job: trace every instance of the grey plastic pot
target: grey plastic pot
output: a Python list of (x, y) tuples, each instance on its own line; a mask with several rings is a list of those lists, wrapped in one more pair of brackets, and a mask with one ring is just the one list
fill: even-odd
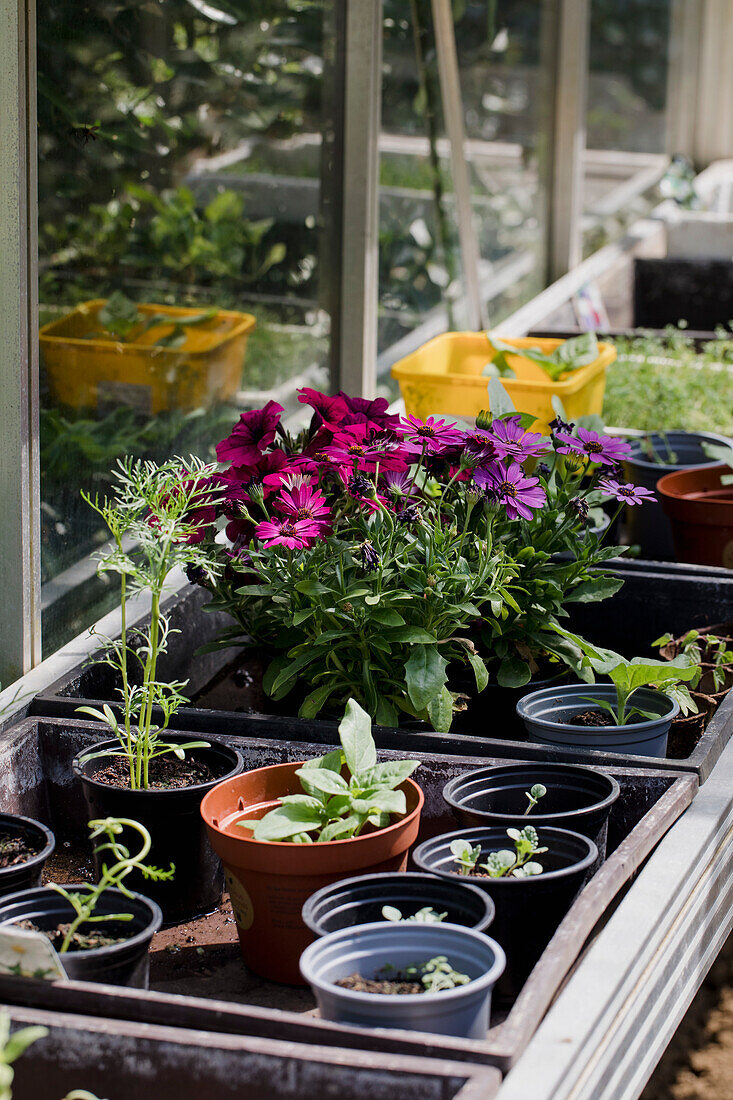
[[(571, 764), (530, 763), (482, 768), (457, 776), (445, 785), (442, 795), (462, 827), (488, 826), (521, 827), (529, 823), (539, 830), (547, 826), (555, 826), (579, 833), (594, 841), (601, 858), (605, 857), (608, 820), (613, 805), (620, 793), (619, 784), (614, 778), (594, 768)], [(528, 814), (526, 792), (536, 784), (543, 784), (548, 792)]]
[[(65, 953), (60, 957), (68, 977), (73, 980), (91, 981), (144, 989), (148, 987), (149, 965), (148, 949), (153, 936), (162, 925), (162, 913), (157, 904), (138, 893), (129, 898), (116, 888), (109, 888), (100, 896), (95, 913), (132, 913), (132, 921), (111, 921), (86, 927), (100, 928), (112, 936), (126, 936), (121, 943), (83, 951)], [(31, 920), (40, 930), (50, 930), (74, 918), (75, 914), (69, 902), (48, 886), (18, 892), (0, 900), (0, 926)], [(68, 891), (88, 889), (88, 884), (64, 884)]]
[(492, 897), (497, 909), (491, 932), (506, 953), (506, 969), (497, 982), (496, 995), (501, 1004), (507, 1004), (515, 998), (581, 888), (593, 873), (598, 861), (598, 849), (591, 839), (564, 829), (545, 827), (538, 831), (540, 844), (549, 850), (537, 857), (543, 867), (542, 874), (520, 878), (507, 877), (497, 878), (460, 875), (450, 845), (459, 838), (481, 847), (480, 864), (490, 852), (513, 847), (505, 828), (493, 826), (454, 831), (423, 842), (413, 852), (413, 860), (421, 870), (439, 875), (454, 883), (466, 881), (473, 883)]
[(317, 936), (324, 936), (334, 931), (383, 920), (382, 909), (386, 904), (398, 908), (404, 918), (414, 915), (420, 908), (431, 906), (436, 912), (446, 912), (445, 922), (484, 931), (490, 926), (495, 912), (493, 901), (483, 891), (468, 883), (452, 884), (438, 876), (416, 872), (395, 872), (365, 875), (344, 879), (319, 889), (305, 903), (302, 913), (304, 923)]
[[(712, 460), (703, 450), (703, 442), (725, 444), (731, 442), (725, 437), (714, 433), (675, 431), (648, 434), (630, 438), (631, 456), (623, 463), (627, 481), (654, 491), (659, 479), (666, 474), (694, 466), (710, 464)], [(630, 506), (625, 509), (627, 533), (630, 543), (641, 545), (641, 558), (676, 561), (671, 525), (660, 503), (649, 501), (640, 506)], [(646, 455), (643, 442), (650, 439), (656, 453), (661, 456), (666, 453), (665, 438), (674, 455), (676, 462), (657, 463), (650, 460)]]
[(659, 717), (617, 726), (586, 727), (572, 724), (573, 717), (585, 710), (597, 709), (589, 699), (598, 698), (615, 704), (616, 694), (613, 684), (587, 684), (581, 683), (530, 693), (517, 703), (517, 713), (523, 721), (531, 740), (546, 744), (661, 758), (665, 756), (670, 725), (679, 712), (679, 704), (663, 693), (652, 688), (639, 688), (630, 700), (644, 710), (657, 713)]
[[(506, 961), (502, 947), (482, 933), (453, 924), (392, 923), (381, 921), (334, 932), (315, 941), (302, 953), (300, 966), (304, 978), (312, 988), (322, 1017), (330, 1021), (372, 1028), (397, 1028), (474, 1039), (484, 1039), (489, 1026), (492, 988), (504, 969)], [(465, 985), (436, 993), (405, 994), (374, 994), (345, 989), (335, 984), (340, 979), (356, 973), (371, 979), (385, 964), (399, 968), (428, 960), (440, 955), (445, 956), (456, 971), (467, 974), (472, 980)]]

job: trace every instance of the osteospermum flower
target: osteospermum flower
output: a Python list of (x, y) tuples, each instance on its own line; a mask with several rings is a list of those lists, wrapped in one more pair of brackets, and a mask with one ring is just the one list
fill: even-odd
[(335, 430), (343, 422), (349, 411), (347, 404), (341, 395), (328, 395), (314, 389), (306, 387), (298, 390), (298, 401), (311, 407), (323, 423)]
[(655, 493), (641, 486), (636, 486), (631, 483), (622, 483), (603, 477), (598, 484), (598, 488), (619, 501), (632, 506), (656, 499)]
[(411, 415), (402, 419), (401, 426), (404, 448), (410, 455), (420, 455), (424, 450), (426, 454), (440, 454), (446, 449), (462, 443), (464, 434), (453, 425), (448, 424), (443, 420), (436, 420), (432, 417), (428, 417), (424, 422), (415, 416)]
[(496, 462), (485, 468), (476, 469), (474, 477), (475, 483), (480, 487), (485, 489), (490, 499), (505, 506), (508, 519), (520, 518), (531, 519), (533, 510), (544, 506), (546, 502), (546, 495), (537, 478), (526, 476), (518, 462), (512, 462), (507, 466), (502, 463)]
[(512, 458), (523, 461), (530, 457), (546, 454), (549, 447), (548, 440), (540, 434), (528, 431), (522, 428), (520, 416), (506, 418), (492, 421), (491, 434), (495, 455), (499, 458)]
[(487, 430), (476, 428), (465, 433), (463, 444), (465, 455), (475, 464), (488, 461), (496, 457), (493, 435)]
[(591, 430), (578, 427), (576, 436), (560, 432), (555, 433), (555, 438), (561, 445), (557, 447), (558, 453), (583, 455), (592, 462), (610, 466), (614, 466), (630, 455), (630, 446), (625, 440), (600, 434)]
[(309, 521), (316, 525), (320, 535), (329, 533), (331, 529), (330, 519), (331, 515), (331, 510), (320, 490), (312, 488), (309, 484), (304, 484), (301, 478), (297, 477), (291, 479), (290, 488), (283, 488), (274, 501), (275, 507), (297, 522)]
[(382, 469), (405, 469), (408, 459), (404, 447), (398, 442), (381, 435), (375, 438), (366, 424), (354, 424), (335, 433), (332, 444), (323, 448), (323, 455), (336, 464), (374, 472), (378, 466)]
[(268, 401), (264, 407), (242, 413), (230, 436), (220, 442), (216, 448), (217, 457), (220, 462), (230, 462), (238, 466), (255, 464), (261, 458), (262, 454), (274, 441), (283, 407), (273, 401)]
[(260, 523), (255, 529), (255, 537), (261, 541), (266, 549), (275, 546), (283, 546), (293, 549), (308, 549), (320, 533), (318, 524), (308, 520), (298, 520), (288, 516)]

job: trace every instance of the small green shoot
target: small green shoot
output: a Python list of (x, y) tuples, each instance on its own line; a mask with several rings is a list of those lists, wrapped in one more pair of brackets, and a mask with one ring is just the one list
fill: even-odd
[(428, 923), (438, 923), (443, 921), (447, 917), (447, 912), (439, 913), (429, 906), (423, 907), (410, 917), (403, 917), (401, 911), (397, 908), (386, 904), (382, 909), (382, 915), (384, 919), (396, 923), (405, 922)]
[(542, 865), (530, 857), (546, 852), (548, 848), (539, 846), (539, 837), (533, 826), (526, 826), (521, 830), (512, 827), (506, 830), (508, 837), (514, 841), (514, 851), (507, 849), (491, 852), (484, 863), (478, 865), (478, 860), (481, 854), (481, 845), (472, 847), (466, 839), (457, 839), (451, 842), (450, 849), (460, 869), (459, 873), (465, 875), (475, 874), (477, 866), (491, 878), (512, 877), (517, 878), (534, 876), (543, 872)]
[(527, 815), (547, 793), (547, 788), (542, 784), (536, 784), (527, 792), (525, 792), (525, 795), (530, 802), (524, 811), (523, 816)]

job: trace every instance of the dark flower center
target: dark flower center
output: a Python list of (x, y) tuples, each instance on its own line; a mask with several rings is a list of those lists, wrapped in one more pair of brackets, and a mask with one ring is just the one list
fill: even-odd
[(416, 429), (417, 434), (422, 436), (433, 437), (436, 435), (436, 431), (434, 427), (428, 425), (424, 425)]
[(297, 532), (294, 523), (291, 521), (287, 521), (282, 525), (281, 530), (284, 533), (288, 535), (295, 535)]
[(598, 441), (590, 440), (585, 443), (584, 446), (587, 453), (601, 453), (603, 450), (603, 444)]
[(634, 491), (633, 487), (620, 485), (616, 487), (616, 493), (621, 496), (631, 499), (634, 497)]
[(498, 492), (501, 494), (510, 496), (514, 498), (518, 496), (518, 491), (516, 485), (507, 481), (503, 481), (498, 487)]
[(362, 456), (366, 454), (366, 448), (360, 445), (356, 444), (349, 445), (348, 451), (349, 455)]
[(312, 509), (308, 507), (302, 507), (298, 509), (295, 517), (295, 521), (308, 520), (312, 515)]

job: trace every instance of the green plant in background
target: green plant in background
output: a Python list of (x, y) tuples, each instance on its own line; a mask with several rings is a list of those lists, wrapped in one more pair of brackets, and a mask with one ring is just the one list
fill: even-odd
[(709, 671), (712, 677), (714, 690), (719, 692), (724, 686), (727, 672), (733, 664), (733, 649), (729, 648), (732, 639), (719, 637), (713, 634), (702, 632), (692, 629), (679, 639), (675, 639), (669, 632), (661, 636), (651, 644), (656, 648), (663, 648), (673, 642), (680, 653), (687, 657), (693, 665), (699, 667), (704, 664), (710, 666)]
[(531, 812), (531, 811), (547, 793), (547, 788), (542, 784), (534, 784), (528, 792), (525, 792), (525, 796), (528, 800), (528, 805), (524, 811), (523, 817)]
[(599, 355), (598, 342), (594, 333), (590, 332), (562, 341), (548, 356), (538, 348), (517, 348), (503, 341), (492, 331), (486, 334), (495, 352), (494, 356), (482, 373), (489, 376), (514, 377), (515, 373), (509, 364), (508, 355), (529, 359), (543, 370), (554, 383), (564, 376), (592, 363)]
[(113, 292), (98, 312), (96, 319), (103, 328), (85, 334), (85, 339), (111, 338), (117, 342), (128, 343), (139, 341), (147, 332), (156, 327), (169, 327), (171, 331), (163, 334), (155, 341), (154, 346), (174, 349), (182, 346), (186, 341), (187, 329), (207, 323), (217, 316), (219, 310), (215, 307), (193, 316), (175, 318), (163, 313), (146, 314), (138, 309), (137, 305), (120, 290)]
[(12, 1084), (14, 1076), (12, 1065), (32, 1044), (48, 1035), (48, 1028), (37, 1026), (26, 1027), (17, 1030), (11, 1034), (10, 1028), (11, 1024), (10, 1015), (4, 1008), (0, 1014), (0, 1100), (12, 1100)]
[[(371, 718), (352, 698), (339, 727), (340, 749), (306, 762), (297, 772), (304, 793), (284, 796), (277, 807), (257, 821), (239, 821), (238, 826), (252, 830), (253, 839), (262, 841), (323, 842), (358, 836), (368, 823), (380, 828), (389, 824), (392, 815), (406, 813), (405, 793), (398, 789), (420, 764), (415, 760), (377, 762), (376, 746), (371, 731)], [(345, 763), (349, 773), (348, 780), (341, 775)]]
[[(140, 823), (130, 819), (109, 817), (102, 819), (95, 819), (89, 822), (90, 839), (105, 838), (95, 849), (95, 853), (109, 852), (114, 861), (108, 866), (105, 861), (99, 882), (95, 886), (89, 885), (82, 890), (70, 890), (58, 883), (49, 883), (49, 887), (61, 895), (73, 908), (75, 916), (64, 929), (64, 938), (58, 950), (61, 955), (68, 951), (82, 925), (103, 923), (111, 921), (130, 922), (134, 916), (128, 912), (105, 914), (96, 914), (96, 908), (105, 891), (110, 888), (116, 888), (128, 898), (136, 897), (124, 884), (124, 879), (134, 871), (142, 873), (145, 878), (155, 881), (171, 880), (176, 870), (172, 863), (168, 871), (159, 869), (144, 862), (151, 848), (151, 838), (146, 828)], [(125, 828), (139, 834), (142, 843), (139, 850), (133, 854), (118, 839)]]
[(720, 328), (715, 340), (707, 342), (699, 351), (684, 329), (670, 326), (662, 339), (650, 333), (643, 333), (637, 336), (614, 338), (618, 360), (608, 368), (603, 413), (606, 424), (654, 432), (684, 428), (691, 431), (714, 431), (728, 435), (733, 434), (733, 337), (729, 331)]
[[(117, 573), (120, 578), (121, 630), (119, 639), (102, 638), (100, 663), (106, 663), (119, 674), (123, 716), (119, 719), (110, 706), (77, 708), (106, 724), (120, 745), (97, 755), (123, 757), (128, 763), (131, 789), (148, 788), (150, 761), (170, 753), (183, 760), (186, 749), (206, 746), (208, 742), (194, 741), (181, 745), (169, 743), (161, 736), (181, 704), (187, 701), (182, 692), (187, 682), (158, 680), (158, 661), (167, 648), (171, 627), (161, 608), (171, 572), (176, 568), (192, 567), (212, 580), (217, 566), (210, 566), (198, 543), (201, 522), (208, 521), (220, 500), (212, 477), (214, 469), (191, 456), (187, 463), (178, 458), (161, 465), (128, 458), (118, 463), (114, 496), (102, 502), (83, 492), (84, 499), (102, 517), (112, 536), (112, 549), (99, 557), (98, 573)], [(144, 628), (138, 628), (134, 646), (129, 639), (127, 625), (127, 599), (138, 593), (148, 593), (151, 600), (150, 624)], [(163, 710), (163, 725), (155, 726), (152, 711), (157, 706)], [(131, 663), (143, 682), (135, 683), (131, 675)]]
[(478, 863), (481, 853), (481, 845), (472, 846), (463, 838), (451, 841), (450, 849), (462, 875), (476, 874), (476, 867), (491, 878), (511, 877), (516, 878), (529, 877), (541, 874), (543, 869), (540, 863), (532, 859), (532, 856), (548, 851), (547, 847), (540, 847), (537, 831), (531, 826), (526, 826), (521, 830), (512, 827), (506, 830), (507, 836), (514, 841), (514, 851), (507, 849), (491, 852), (483, 863)]
[[(729, 444), (715, 444), (708, 441), (702, 441), (702, 447), (704, 452), (712, 461), (729, 466), (733, 470), (733, 443)], [(721, 484), (726, 485), (733, 484), (733, 472), (731, 474), (725, 474), (721, 475)]]

